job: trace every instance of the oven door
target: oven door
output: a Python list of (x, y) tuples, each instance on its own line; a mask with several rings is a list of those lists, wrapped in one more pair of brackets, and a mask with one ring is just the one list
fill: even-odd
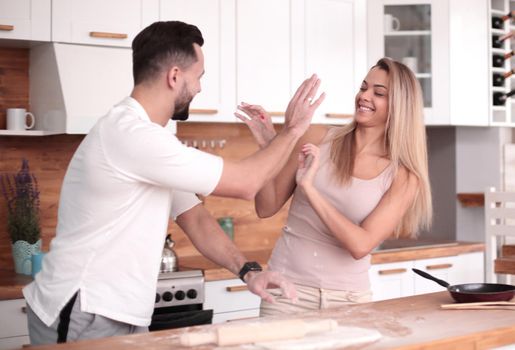
[(176, 309), (179, 307), (167, 307), (165, 308), (161, 308), (155, 309), (149, 329), (150, 331), (154, 331), (177, 328), (190, 326), (212, 324), (213, 310), (205, 310), (193, 308), (189, 308), (188, 310), (184, 310), (184, 308)]

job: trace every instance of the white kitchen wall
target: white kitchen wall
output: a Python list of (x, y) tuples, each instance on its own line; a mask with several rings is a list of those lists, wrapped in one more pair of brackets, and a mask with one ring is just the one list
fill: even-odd
[[(512, 142), (512, 132), (510, 128), (491, 127), (487, 128), (465, 127), (457, 127), (456, 132), (456, 187), (457, 193), (476, 192), (481, 192), (490, 187), (495, 187), (503, 190), (503, 148), (505, 144)], [(472, 208), (463, 208), (459, 202), (455, 201), (456, 205), (456, 239), (464, 241), (484, 241), (484, 207)]]

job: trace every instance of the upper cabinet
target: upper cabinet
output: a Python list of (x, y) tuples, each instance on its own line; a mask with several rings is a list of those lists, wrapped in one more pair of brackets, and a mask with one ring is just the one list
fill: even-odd
[(297, 45), (303, 48), (302, 54), (294, 56), (296, 61), (301, 56), (304, 60), (304, 76), (315, 73), (320, 77), (322, 82), (319, 91), (327, 93), (323, 103), (318, 109), (313, 121), (315, 123), (343, 124), (352, 120), (355, 108), (355, 96), (367, 72), (366, 21), (366, 2), (358, 0), (306, 0), (303, 15), (305, 20), (299, 22), (305, 29), (298, 31), (304, 33), (303, 41)]
[(265, 0), (261, 1), (247, 0), (238, 0), (236, 6), (236, 72), (237, 102), (243, 101), (248, 103), (261, 105), (274, 116), (284, 116), (285, 111), (293, 89), (293, 79), (291, 65), (294, 60), (290, 43), (296, 33), (292, 26), (293, 19), (291, 15), (294, 2), (289, 0)]
[(487, 13), (487, 1), (483, 0), (368, 0), (368, 61), (371, 66), (381, 57), (387, 56), (402, 62), (413, 70), (422, 87), (425, 109), (425, 121), (427, 125), (469, 125), (484, 126), (489, 125), (489, 81), (488, 76), (489, 66), (488, 53), (489, 43), (487, 33), (490, 23)]
[(234, 27), (235, 19), (234, 15), (235, 9), (235, 0), (161, 0), (159, 6), (159, 21), (178, 20), (196, 25), (202, 33), (204, 40), (202, 50), (204, 54), (205, 72), (201, 80), (201, 91), (193, 100), (190, 107), (190, 120), (203, 122), (222, 121), (234, 122), (235, 118), (233, 114), (236, 102), (235, 97), (235, 43)]
[(0, 0), (0, 39), (12, 39), (42, 41), (51, 41), (51, 0)]
[[(302, 1), (280, 0), (269, 0), (257, 2), (250, 0), (238, 0), (236, 7), (236, 73), (237, 101), (260, 104), (271, 113), (276, 122), (282, 121), (289, 101), (302, 81), (315, 73), (320, 77), (322, 82), (318, 93), (326, 92), (326, 99), (317, 111), (313, 119), (313, 123), (325, 123), (340, 124), (350, 121), (354, 112), (354, 97), (366, 72), (366, 3), (362, 1), (348, 0), (308, 0)], [(266, 26), (262, 23), (266, 17)]]
[(157, 18), (157, 0), (111, 0), (107, 1), (99, 0), (52, 0), (52, 40), (57, 42), (122, 47), (130, 47), (133, 39), (141, 29)]

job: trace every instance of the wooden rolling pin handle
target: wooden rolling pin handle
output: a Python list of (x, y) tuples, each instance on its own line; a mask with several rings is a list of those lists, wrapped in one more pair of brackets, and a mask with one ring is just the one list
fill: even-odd
[(186, 333), (181, 335), (180, 340), (181, 345), (186, 346), (195, 346), (213, 343), (219, 346), (226, 346), (265, 341), (271, 341), (287, 339), (295, 339), (304, 337), (308, 333), (317, 333), (334, 330), (337, 326), (337, 322), (331, 319), (311, 322), (305, 322), (299, 319), (289, 320), (270, 322), (263, 322), (240, 325), (220, 326), (215, 331), (200, 333)]
[(180, 341), (181, 345), (186, 346), (192, 347), (207, 344), (213, 343), (214, 344), (218, 343), (217, 333), (213, 332), (203, 332), (201, 333), (185, 333), (180, 336)]
[(4, 25), (0, 24), (0, 30), (3, 31), (12, 31), (14, 30), (14, 26), (12, 25)]

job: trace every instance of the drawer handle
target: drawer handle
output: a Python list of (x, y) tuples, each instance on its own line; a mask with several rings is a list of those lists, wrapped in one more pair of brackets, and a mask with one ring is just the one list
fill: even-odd
[(449, 263), (444, 263), (446, 264), (442, 264), (430, 265), (426, 266), (426, 269), (429, 270), (444, 269), (451, 268), (453, 265)]
[(379, 275), (386, 275), (399, 274), (407, 272), (407, 269), (405, 268), (398, 268), (396, 269), (382, 270), (378, 271)]
[(329, 118), (340, 119), (348, 119), (353, 118), (353, 115), (348, 114), (334, 113), (327, 113), (326, 112), (325, 117)]
[(120, 39), (125, 39), (129, 36), (126, 34), (122, 33), (118, 33), (100, 32), (96, 32), (94, 31), (89, 33), (90, 36), (96, 38), (101, 38)]
[(12, 25), (4, 25), (0, 24), (0, 30), (3, 31), (12, 31), (14, 30), (14, 26)]
[(239, 285), (237, 286), (230, 286), (226, 287), (226, 290), (229, 292), (233, 292), (248, 291), (248, 289), (247, 285)]
[(22, 307), (21, 308), (21, 312), (25, 314), (27, 314), (27, 308), (28, 307), (24, 306)]
[(211, 114), (209, 115), (217, 114), (218, 112), (218, 110), (216, 109), (190, 109), (189, 112), (191, 114)]

